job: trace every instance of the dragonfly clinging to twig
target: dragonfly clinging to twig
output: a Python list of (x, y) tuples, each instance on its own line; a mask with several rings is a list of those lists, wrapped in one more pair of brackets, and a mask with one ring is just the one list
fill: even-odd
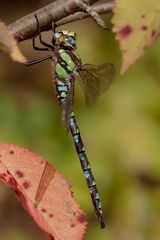
[(39, 34), (40, 43), (44, 46), (40, 48), (35, 46), (35, 39), (33, 39), (33, 48), (36, 50), (49, 51), (49, 55), (40, 59), (30, 61), (25, 64), (28, 66), (39, 63), (49, 59), (51, 60), (54, 74), (54, 81), (56, 88), (56, 93), (59, 104), (62, 106), (62, 117), (65, 124), (66, 128), (70, 130), (81, 165), (89, 190), (96, 214), (100, 223), (101, 228), (105, 227), (102, 210), (102, 206), (96, 184), (93, 174), (91, 170), (90, 164), (85, 151), (83, 142), (81, 137), (80, 132), (73, 109), (74, 91), (74, 83), (77, 78), (80, 84), (84, 90), (86, 98), (87, 103), (94, 102), (100, 94), (108, 89), (112, 82), (114, 78), (115, 74), (115, 69), (113, 63), (106, 63), (102, 65), (97, 66), (90, 64), (82, 64), (80, 57), (75, 53), (76, 45), (76, 33), (67, 30), (55, 31), (55, 26), (53, 22), (52, 26), (53, 36), (51, 45), (42, 40), (40, 29), (39, 21), (37, 15), (35, 15), (36, 20)]

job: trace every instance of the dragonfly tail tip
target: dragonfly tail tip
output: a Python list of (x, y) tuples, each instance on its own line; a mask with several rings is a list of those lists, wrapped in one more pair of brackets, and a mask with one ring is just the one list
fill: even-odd
[(102, 215), (99, 215), (98, 218), (99, 219), (100, 227), (101, 229), (105, 228), (105, 223)]

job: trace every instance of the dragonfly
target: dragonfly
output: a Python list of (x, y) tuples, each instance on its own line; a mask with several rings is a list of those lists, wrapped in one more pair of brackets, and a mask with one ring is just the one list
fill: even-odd
[(74, 94), (74, 84), (77, 79), (84, 91), (87, 104), (94, 103), (101, 93), (105, 92), (110, 86), (115, 76), (115, 66), (111, 63), (106, 63), (98, 66), (90, 64), (82, 64), (81, 60), (75, 51), (76, 47), (76, 33), (68, 30), (64, 30), (56, 31), (54, 21), (52, 24), (52, 44), (45, 42), (42, 38), (39, 21), (37, 15), (35, 15), (36, 20), (37, 24), (37, 28), (39, 35), (39, 40), (43, 47), (37, 47), (35, 43), (35, 38), (33, 38), (33, 49), (41, 51), (48, 51), (49, 55), (46, 56), (39, 59), (29, 61), (25, 64), (28, 66), (31, 66), (47, 60), (51, 60), (54, 78), (54, 82), (58, 101), (61, 106), (62, 112), (62, 119), (64, 123), (66, 128), (72, 135), (76, 151), (79, 158), (82, 169), (87, 183), (94, 208), (96, 214), (101, 228), (105, 228), (105, 224), (103, 215), (102, 206), (95, 179), (92, 172), (91, 168), (84, 146), (73, 108)]

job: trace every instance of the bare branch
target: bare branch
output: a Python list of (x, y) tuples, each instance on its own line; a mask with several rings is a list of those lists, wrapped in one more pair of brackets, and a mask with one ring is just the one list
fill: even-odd
[[(90, 15), (86, 14), (88, 13), (78, 12), (80, 10), (75, 1), (76, 0), (58, 0), (40, 9), (28, 15), (27, 15), (11, 24), (8, 27), (10, 31), (14, 37), (18, 42), (31, 38), (35, 37), (38, 34), (37, 29), (37, 25), (35, 17), (35, 13), (36, 15), (37, 13), (41, 28), (41, 31), (47, 31), (51, 29), (51, 25), (52, 21), (55, 21), (58, 26), (69, 22), (88, 17)], [(114, 1), (113, 0), (110, 2), (95, 6), (94, 9), (98, 13), (110, 12), (112, 10)], [(98, 0), (85, 0), (86, 3), (86, 1), (91, 5), (97, 1)]]
[[(50, 29), (51, 29), (51, 22), (54, 21), (56, 22), (61, 19), (69, 15), (74, 13), (79, 10), (79, 8), (74, 0), (58, 0), (42, 8), (37, 11), (30, 14), (18, 20), (10, 25), (9, 28), (15, 39), (19, 42), (29, 38), (32, 38), (38, 34), (37, 29), (37, 23), (35, 17), (35, 13), (38, 17), (41, 28), (41, 31), (46, 31)], [(91, 4), (95, 2), (97, 0), (88, 0), (88, 3)]]

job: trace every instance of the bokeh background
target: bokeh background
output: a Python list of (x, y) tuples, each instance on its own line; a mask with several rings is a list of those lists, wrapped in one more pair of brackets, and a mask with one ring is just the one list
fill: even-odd
[[(90, 19), (86, 19), (61, 27), (61, 29), (69, 29), (77, 32), (77, 51), (84, 63), (100, 64), (108, 61), (116, 63), (117, 75), (111, 88), (98, 101), (95, 106), (87, 107), (84, 100), (84, 96), (78, 83), (76, 84), (75, 109), (78, 121), (87, 151), (98, 186), (104, 210), (107, 226), (104, 230), (100, 230), (96, 219), (94, 215), (92, 206), (85, 180), (81, 171), (79, 161), (75, 151), (71, 136), (67, 136), (62, 123), (60, 110), (55, 100), (50, 63), (46, 62), (28, 68), (22, 65), (11, 61), (8, 56), (1, 52), (0, 57), (0, 142), (17, 144), (41, 155), (52, 163), (64, 175), (71, 185), (78, 203), (86, 213), (89, 223), (85, 240), (94, 240), (160, 240), (160, 234), (160, 60), (159, 56), (160, 46), (158, 41), (148, 49), (145, 57), (137, 62), (125, 75), (120, 77), (119, 73), (121, 61), (120, 52), (117, 44), (111, 31), (105, 31), (100, 28)], [(7, 240), (43, 240), (48, 239), (45, 235), (25, 212), (10, 189), (0, 183), (0, 239)], [(51, 2), (46, 0), (36, 1), (0, 0), (0, 18), (8, 24), (25, 15)], [(29, 40), (20, 44), (21, 50), (28, 59), (35, 59), (45, 54), (33, 51), (31, 41)], [(103, 15), (104, 19), (109, 23), (111, 15)], [(44, 37), (49, 42), (51, 36), (48, 32)]]

